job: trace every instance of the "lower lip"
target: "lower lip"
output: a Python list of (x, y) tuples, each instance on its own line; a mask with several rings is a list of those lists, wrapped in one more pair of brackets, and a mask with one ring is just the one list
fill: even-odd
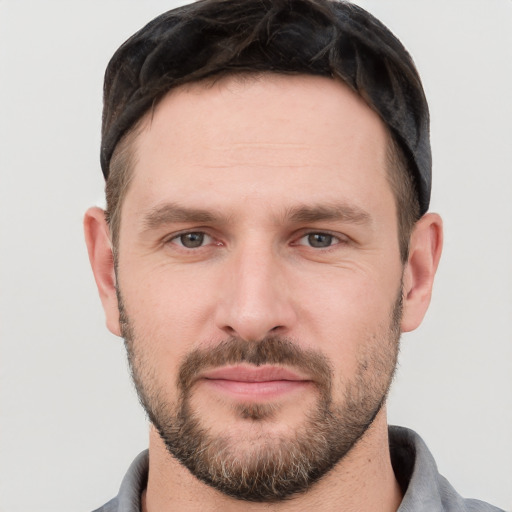
[(244, 400), (267, 400), (281, 397), (288, 394), (303, 390), (310, 385), (310, 381), (281, 380), (252, 382), (231, 380), (219, 379), (204, 379), (203, 382), (217, 391), (230, 395), (236, 398)]

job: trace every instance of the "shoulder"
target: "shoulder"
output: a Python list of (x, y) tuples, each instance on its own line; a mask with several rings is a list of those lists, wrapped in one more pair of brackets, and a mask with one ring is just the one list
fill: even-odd
[(94, 512), (119, 512), (119, 503), (117, 497), (115, 497), (107, 503), (101, 507), (93, 511)]
[(420, 436), (413, 431), (402, 427), (389, 427), (389, 440), (392, 463), (396, 478), (402, 488), (404, 496), (398, 512), (503, 512), (502, 510), (482, 501), (464, 498), (460, 496), (448, 481), (438, 471), (434, 458)]
[(147, 479), (149, 463), (149, 457), (148, 450), (145, 450), (136, 457), (130, 466), (122, 481), (118, 495), (104, 505), (92, 512), (140, 512), (141, 506), (141, 496), (147, 484)]

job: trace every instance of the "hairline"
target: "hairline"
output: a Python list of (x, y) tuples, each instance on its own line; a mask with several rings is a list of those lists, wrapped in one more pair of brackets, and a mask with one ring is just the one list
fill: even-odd
[[(136, 143), (137, 138), (150, 122), (160, 102), (165, 97), (176, 89), (189, 88), (199, 85), (209, 88), (226, 78), (237, 80), (239, 84), (251, 80), (257, 80), (266, 75), (315, 76), (307, 73), (284, 73), (269, 71), (228, 71), (220, 71), (214, 75), (197, 80), (190, 81), (170, 89), (163, 95), (155, 99), (151, 107), (122, 135), (114, 149), (110, 162), (110, 172), (106, 181), (107, 199), (106, 219), (109, 227), (114, 256), (117, 256), (120, 229), (121, 225), (121, 212), (126, 194), (129, 189), (135, 170), (137, 160)], [(406, 262), (408, 255), (408, 241), (413, 226), (421, 216), (419, 212), (419, 200), (414, 178), (410, 169), (410, 164), (401, 146), (388, 125), (384, 122), (387, 137), (386, 150), (386, 179), (394, 196), (398, 233), (399, 250), (402, 263)], [(403, 224), (410, 224), (403, 218), (405, 214), (402, 194), (398, 188), (414, 190), (415, 197), (409, 199), (417, 211), (413, 212), (415, 218), (410, 227)], [(109, 211), (109, 204), (108, 195), (111, 175), (121, 172), (122, 176), (115, 176), (121, 185), (115, 206), (115, 211)], [(368, 107), (380, 117), (365, 96), (364, 91), (359, 93), (351, 88), (352, 92), (363, 100)], [(337, 76), (331, 79), (347, 85), (345, 81)], [(400, 178), (404, 178), (409, 183), (399, 184)]]

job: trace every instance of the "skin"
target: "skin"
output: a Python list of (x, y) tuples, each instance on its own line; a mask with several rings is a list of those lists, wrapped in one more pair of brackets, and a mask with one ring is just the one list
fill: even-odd
[[(92, 266), (110, 331), (120, 336), (119, 311), (115, 288), (117, 280), (144, 359), (169, 403), (177, 402), (176, 378), (180, 360), (193, 349), (213, 347), (231, 335), (256, 342), (274, 333), (290, 338), (304, 349), (313, 349), (327, 358), (333, 368), (333, 396), (340, 402), (364, 355), (383, 348), (378, 345), (389, 326), (390, 314), (403, 282), (402, 333), (417, 328), (427, 310), (442, 245), (442, 224), (437, 214), (425, 214), (412, 232), (409, 258), (405, 268), (400, 261), (395, 201), (386, 177), (388, 133), (381, 119), (358, 97), (339, 81), (319, 77), (267, 75), (249, 80), (226, 78), (211, 86), (199, 84), (178, 88), (167, 95), (145, 123), (135, 145), (136, 161), (134, 176), (122, 207), (117, 276), (114, 272), (109, 232), (102, 209), (92, 208), (85, 215), (85, 233)], [(386, 413), (384, 406), (360, 441), (326, 476), (305, 493), (284, 502), (270, 504), (244, 503), (223, 495), (195, 478), (169, 455), (154, 428), (150, 433), (150, 472), (143, 507), (150, 512), (169, 510), (310, 510), (313, 506), (328, 510), (396, 510), (402, 498), (389, 459)], [(242, 397), (201, 381), (193, 390), (194, 407), (212, 433), (228, 433), (242, 452), (256, 440), (272, 434), (291, 435), (317, 398), (313, 384), (263, 398), (256, 390)], [(276, 411), (271, 420), (253, 424), (234, 413), (232, 405), (238, 401), (274, 404)], [(182, 246), (184, 232), (205, 232), (205, 244), (192, 250)], [(311, 247), (311, 232), (332, 235), (328, 247)], [(211, 218), (193, 218), (190, 209), (208, 213)], [(189, 210), (177, 215), (176, 205)]]

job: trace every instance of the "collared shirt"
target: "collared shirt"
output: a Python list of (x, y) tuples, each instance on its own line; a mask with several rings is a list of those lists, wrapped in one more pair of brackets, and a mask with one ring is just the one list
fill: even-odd
[[(462, 498), (439, 472), (432, 455), (419, 435), (411, 430), (400, 427), (389, 427), (389, 433), (390, 453), (394, 472), (404, 494), (402, 502), (397, 512), (505, 512), (482, 501)], [(140, 454), (132, 463), (122, 482), (118, 496), (94, 512), (141, 512), (141, 495), (147, 484), (149, 461), (148, 450)]]

